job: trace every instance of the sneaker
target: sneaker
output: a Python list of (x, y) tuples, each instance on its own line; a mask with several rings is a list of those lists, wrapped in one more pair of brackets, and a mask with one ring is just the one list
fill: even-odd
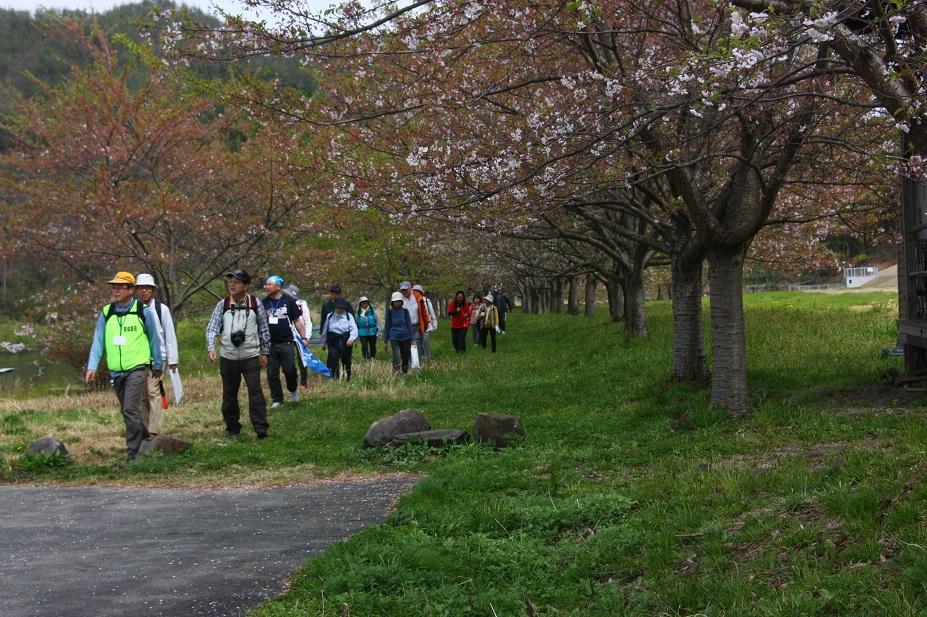
[(294, 391), (289, 393), (289, 401), (292, 402), (299, 402), (300, 398), (298, 391)]
[(282, 406), (282, 402), (275, 402), (277, 401), (273, 402), (272, 403), (270, 406), (271, 409), (278, 408)]

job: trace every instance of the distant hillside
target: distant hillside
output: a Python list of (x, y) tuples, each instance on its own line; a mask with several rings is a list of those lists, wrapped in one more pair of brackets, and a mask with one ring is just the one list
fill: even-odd
[[(140, 41), (139, 30), (141, 24), (151, 24), (153, 12), (177, 9), (178, 5), (166, 0), (146, 0), (142, 2), (123, 5), (102, 13), (90, 13), (83, 11), (38, 11), (34, 16), (28, 12), (0, 8), (0, 115), (7, 111), (16, 91), (31, 96), (37, 89), (31, 76), (45, 83), (57, 83), (68, 74), (70, 63), (79, 64), (87, 60), (80, 50), (53, 34), (52, 24), (62, 16), (88, 23), (94, 19), (111, 35), (120, 33)], [(286, 59), (270, 58), (247, 60), (246, 67), (264, 70), (289, 85), (310, 93), (315, 90), (315, 82), (296, 62)], [(220, 21), (214, 16), (195, 8), (183, 7), (192, 17), (201, 23), (218, 25)], [(207, 76), (220, 76), (229, 70), (228, 65), (202, 65), (196, 69)]]

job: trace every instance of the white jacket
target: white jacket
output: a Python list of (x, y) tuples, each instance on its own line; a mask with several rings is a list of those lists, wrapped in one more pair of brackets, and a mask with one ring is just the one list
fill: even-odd
[[(164, 304), (159, 302), (161, 309), (161, 315), (156, 315), (158, 326), (158, 333), (161, 340), (162, 364), (166, 369), (168, 365), (175, 365), (179, 364), (179, 355), (178, 344), (175, 327), (169, 307)], [(153, 298), (150, 305), (153, 311), (155, 303)]]
[(312, 323), (308, 303), (302, 299), (295, 299), (295, 301), (301, 310), (303, 323), (305, 330), (305, 335), (307, 339), (311, 339), (313, 326)]
[(428, 327), (426, 331), (431, 332), (436, 331), (438, 327), (438, 320), (431, 301), (427, 296), (424, 298), (429, 315), (430, 318)]

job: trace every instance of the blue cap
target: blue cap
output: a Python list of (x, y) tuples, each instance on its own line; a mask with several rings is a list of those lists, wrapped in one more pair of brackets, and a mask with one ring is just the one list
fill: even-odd
[(274, 283), (279, 286), (282, 287), (284, 286), (284, 281), (280, 276), (276, 275), (272, 275), (270, 276), (265, 280)]

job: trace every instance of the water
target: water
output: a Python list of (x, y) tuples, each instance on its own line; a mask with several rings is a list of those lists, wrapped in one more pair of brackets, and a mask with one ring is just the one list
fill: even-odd
[(54, 361), (40, 351), (31, 349), (15, 354), (0, 350), (0, 368), (15, 368), (12, 372), (0, 374), (0, 398), (5, 398), (44, 394), (55, 394), (67, 391), (78, 391), (86, 389), (81, 380), (81, 372), (73, 367)]

